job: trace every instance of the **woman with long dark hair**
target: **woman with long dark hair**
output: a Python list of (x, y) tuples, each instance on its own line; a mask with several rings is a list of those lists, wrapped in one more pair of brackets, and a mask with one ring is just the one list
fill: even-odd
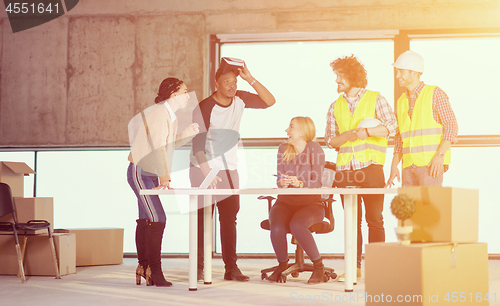
[(136, 270), (136, 283), (140, 285), (141, 277), (145, 278), (147, 286), (155, 285), (159, 287), (169, 287), (173, 284), (167, 281), (163, 274), (161, 266), (161, 252), (162, 238), (166, 223), (166, 215), (158, 195), (139, 195), (140, 189), (161, 189), (170, 188), (170, 173), (174, 148), (188, 142), (199, 130), (197, 124), (191, 124), (182, 134), (177, 134), (178, 119), (175, 114), (176, 110), (186, 107), (189, 98), (186, 85), (180, 80), (176, 78), (166, 78), (160, 85), (158, 94), (155, 100), (156, 105), (150, 107), (138, 114), (129, 124), (129, 136), (132, 148), (129, 157), (130, 162), (127, 173), (128, 182), (138, 199), (139, 217), (136, 221), (136, 244), (139, 265)]

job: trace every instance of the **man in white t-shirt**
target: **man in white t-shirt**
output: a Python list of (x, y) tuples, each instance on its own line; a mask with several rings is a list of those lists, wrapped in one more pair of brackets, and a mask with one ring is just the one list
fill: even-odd
[[(239, 128), (244, 108), (266, 108), (275, 104), (275, 98), (265, 87), (252, 76), (246, 66), (228, 71), (221, 66), (215, 77), (216, 81), (215, 86), (217, 91), (199, 103), (199, 112), (195, 112), (193, 116), (193, 122), (198, 123), (200, 127), (200, 133), (193, 140), (191, 156), (190, 178), (192, 187), (198, 187), (213, 167), (218, 164), (222, 166), (221, 170), (211, 184), (210, 188), (231, 189), (239, 189), (239, 179), (237, 169), (237, 149), (239, 137)], [(214, 197), (219, 213), (222, 253), (222, 257), (225, 264), (224, 280), (248, 281), (249, 277), (242, 274), (237, 265), (236, 244), (236, 217), (240, 207), (238, 195), (226, 197)], [(204, 249), (203, 236), (204, 226), (203, 209), (199, 209), (198, 214), (198, 280), (203, 279), (203, 259)], [(237, 79), (238, 75), (253, 87), (257, 94), (237, 90)], [(199, 207), (203, 207), (203, 198), (199, 197)]]

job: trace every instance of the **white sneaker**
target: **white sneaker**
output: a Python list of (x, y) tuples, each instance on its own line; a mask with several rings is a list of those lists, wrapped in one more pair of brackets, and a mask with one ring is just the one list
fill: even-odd
[[(345, 282), (345, 273), (341, 275), (337, 278), (337, 281), (341, 282)], [(357, 268), (357, 278), (358, 278), (362, 277), (361, 268)]]

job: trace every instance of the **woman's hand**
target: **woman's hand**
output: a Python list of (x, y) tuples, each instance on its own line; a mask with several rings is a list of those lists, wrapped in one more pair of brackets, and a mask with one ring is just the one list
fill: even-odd
[(280, 180), (280, 184), (282, 187), (283, 188), (288, 188), (291, 182), (288, 178), (288, 176), (285, 176), (285, 178), (281, 178)]
[(189, 137), (193, 136), (199, 133), (199, 127), (198, 123), (193, 123), (187, 127), (186, 128), (183, 132), (183, 136), (184, 134), (186, 138)]
[(160, 183), (157, 187), (151, 188), (154, 190), (159, 190), (170, 189), (169, 185), (170, 181), (166, 180), (168, 181), (164, 181)]
[(286, 177), (281, 179), (280, 182), (281, 186), (284, 188), (292, 187), (299, 188), (303, 187), (303, 182), (299, 180), (298, 179), (296, 176), (290, 176), (286, 175)]
[(198, 134), (199, 132), (199, 124), (197, 123), (192, 123), (190, 126), (190, 127), (194, 133)]

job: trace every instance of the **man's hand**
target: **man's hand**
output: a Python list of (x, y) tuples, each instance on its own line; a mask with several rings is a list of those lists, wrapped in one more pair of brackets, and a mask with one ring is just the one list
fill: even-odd
[(215, 177), (211, 183), (209, 187), (209, 189), (217, 189), (217, 184), (220, 182), (222, 182), (222, 180), (219, 176), (215, 176)]
[(353, 129), (342, 133), (340, 136), (341, 136), (344, 138), (345, 142), (349, 141), (353, 142), (357, 140), (358, 138), (358, 134), (357, 134), (359, 129)]
[(444, 172), (444, 157), (439, 157), (437, 153), (431, 160), (428, 166), (428, 175), (434, 178), (438, 177), (440, 174)]
[(389, 179), (388, 178), (386, 185), (385, 184), (384, 188), (390, 188), (395, 185), (393, 181), (394, 181), (394, 178), (397, 178), (398, 182), (401, 182), (400, 173), (398, 168), (396, 167), (391, 167), (391, 173)]
[(357, 129), (357, 130), (356, 134), (359, 139), (364, 140), (368, 138), (369, 137), (367, 131), (367, 129), (365, 128), (361, 128)]
[(254, 78), (250, 73), (246, 65), (246, 63), (244, 63), (244, 68), (238, 68), (239, 74), (240, 77), (244, 80), (250, 83), (251, 82), (255, 79)]

